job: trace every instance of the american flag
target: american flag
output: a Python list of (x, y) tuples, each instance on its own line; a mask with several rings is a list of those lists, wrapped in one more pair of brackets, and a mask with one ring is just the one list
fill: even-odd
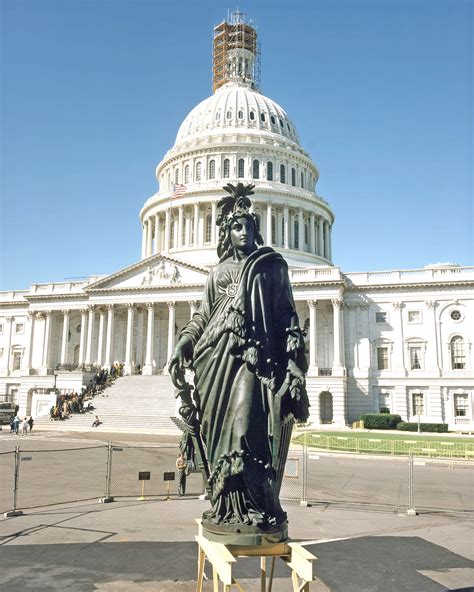
[(183, 184), (174, 184), (173, 187), (173, 191), (171, 197), (172, 198), (178, 198), (184, 196), (186, 192), (186, 186)]

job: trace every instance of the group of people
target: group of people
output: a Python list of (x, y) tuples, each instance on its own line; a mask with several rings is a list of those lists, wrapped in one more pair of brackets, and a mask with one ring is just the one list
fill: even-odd
[(59, 395), (57, 399), (56, 405), (53, 405), (50, 410), (50, 416), (52, 420), (57, 419), (61, 420), (67, 418), (72, 414), (79, 413), (83, 413), (92, 409), (93, 406), (90, 400), (86, 400), (90, 394), (89, 390), (87, 389), (79, 394), (75, 392)]
[(26, 416), (22, 421), (18, 415), (12, 415), (10, 419), (10, 433), (14, 433), (15, 435), (19, 435), (20, 429), (21, 427), (21, 435), (24, 436), (28, 435), (28, 431), (32, 431), (34, 423), (32, 416), (29, 417), (29, 420)]

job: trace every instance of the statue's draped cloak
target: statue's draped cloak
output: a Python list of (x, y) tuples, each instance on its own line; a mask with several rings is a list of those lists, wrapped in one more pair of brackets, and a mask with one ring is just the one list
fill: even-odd
[[(193, 363), (195, 374), (195, 398), (200, 418), (202, 435), (207, 451), (212, 491), (212, 510), (205, 515), (210, 522), (266, 526), (280, 523), (284, 518), (274, 486), (275, 469), (272, 465), (272, 446), (273, 424), (281, 418), (273, 418), (273, 397), (284, 380), (289, 357), (296, 361), (304, 352), (286, 264), (282, 257), (268, 246), (255, 251), (243, 262), (229, 258), (218, 264), (211, 272), (205, 288), (201, 306), (180, 334), (190, 336), (194, 346)], [(303, 408), (307, 400), (305, 391)]]

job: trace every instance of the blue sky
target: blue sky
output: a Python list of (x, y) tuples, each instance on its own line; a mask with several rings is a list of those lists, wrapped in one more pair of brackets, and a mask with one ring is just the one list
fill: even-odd
[[(157, 190), (154, 169), (174, 140), (181, 121), (198, 102), (211, 94), (211, 58), (212, 28), (237, 6), (225, 1), (103, 0), (1, 0), (1, 159), (0, 290), (25, 289), (32, 283), (110, 273), (140, 259), (141, 237), (138, 213), (145, 200)], [(262, 50), (262, 92), (280, 104), (296, 125), (302, 144), (320, 169), (318, 192), (331, 204), (336, 216), (333, 238), (333, 261), (345, 271), (414, 268), (445, 260), (473, 266), (472, 148), (473, 144), (473, 3), (469, 0), (326, 0), (258, 1), (239, 1), (238, 7), (257, 22)]]

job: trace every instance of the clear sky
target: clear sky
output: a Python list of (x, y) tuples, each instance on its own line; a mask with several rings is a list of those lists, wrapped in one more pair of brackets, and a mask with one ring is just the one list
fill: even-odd
[[(26, 289), (32, 283), (111, 273), (140, 259), (141, 235), (138, 214), (145, 200), (157, 190), (154, 168), (173, 143), (180, 123), (196, 104), (211, 94), (212, 28), (237, 6), (226, 0), (1, 0), (1, 200), (1, 290)], [(296, 126), (302, 144), (320, 169), (318, 191), (331, 205), (336, 216), (333, 234), (333, 261), (346, 272), (421, 267), (430, 263), (450, 261), (473, 266), (473, 23), (474, 3), (469, 0), (240, 0), (238, 5), (258, 26), (262, 51), (262, 91), (285, 109)]]

